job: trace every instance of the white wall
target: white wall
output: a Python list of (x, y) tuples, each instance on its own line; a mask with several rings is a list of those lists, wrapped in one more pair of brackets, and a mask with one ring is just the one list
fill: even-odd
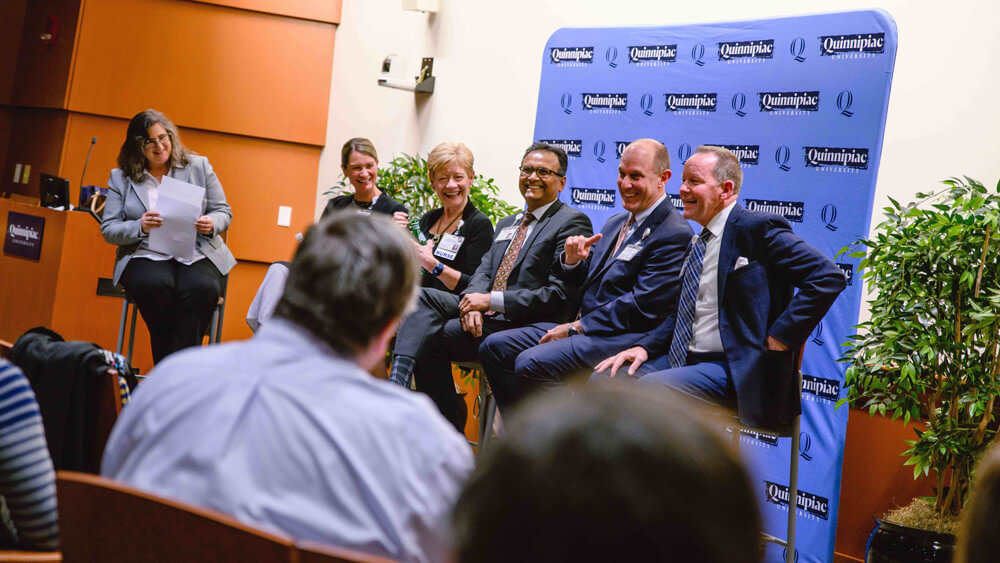
[[(518, 202), (515, 171), (524, 147), (532, 141), (542, 58), (540, 54), (550, 34), (560, 27), (667, 25), (749, 19), (874, 8), (886, 9), (898, 23), (899, 43), (877, 190), (876, 209), (881, 209), (886, 195), (906, 200), (943, 178), (965, 174), (994, 186), (1000, 176), (1000, 25), (1000, 4), (984, 0), (953, 0), (944, 4), (927, 0), (815, 1), (771, 0), (765, 3), (729, 0), (710, 2), (671, 2), (651, 0), (442, 0), (442, 11), (433, 15), (402, 11), (400, 0), (344, 0), (343, 17), (336, 38), (327, 140), (320, 167), (317, 206), (326, 198), (318, 196), (339, 179), (339, 147), (351, 136), (367, 136), (375, 142), (383, 162), (400, 153), (423, 153), (444, 140), (466, 142), (476, 155), (476, 171), (496, 179), (508, 201)], [(434, 56), (435, 93), (421, 101), (409, 92), (378, 87), (376, 81), (382, 58), (391, 52), (407, 55), (414, 75), (421, 56)]]

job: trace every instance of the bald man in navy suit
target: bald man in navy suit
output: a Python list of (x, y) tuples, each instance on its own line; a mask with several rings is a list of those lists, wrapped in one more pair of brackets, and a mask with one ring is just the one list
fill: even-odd
[(630, 364), (627, 373), (645, 384), (666, 386), (698, 400), (735, 409), (743, 425), (765, 429), (782, 427), (800, 412), (795, 353), (846, 286), (843, 274), (829, 258), (793, 233), (788, 222), (780, 216), (749, 211), (737, 202), (743, 175), (738, 160), (733, 153), (721, 147), (701, 146), (685, 163), (680, 194), (684, 207), (684, 217), (704, 227), (700, 235), (692, 240), (681, 276), (682, 284), (675, 314), (631, 348), (599, 363), (596, 376), (614, 377), (625, 364)]

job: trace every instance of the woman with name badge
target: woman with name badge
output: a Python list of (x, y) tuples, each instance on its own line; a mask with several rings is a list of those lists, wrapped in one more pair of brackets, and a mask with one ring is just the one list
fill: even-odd
[(421, 216), (414, 234), (422, 244), (417, 245), (418, 256), (423, 269), (422, 286), (458, 294), (464, 290), (483, 257), (492, 245), (493, 226), (490, 220), (469, 201), (469, 191), (475, 174), (473, 169), (474, 157), (469, 148), (462, 143), (445, 143), (438, 144), (428, 155), (429, 180), (436, 195), (443, 205)]
[(354, 189), (354, 193), (337, 196), (329, 200), (322, 214), (322, 218), (335, 210), (344, 209), (355, 209), (358, 214), (369, 215), (374, 212), (390, 215), (396, 223), (406, 228), (408, 221), (408, 210), (404, 205), (383, 193), (377, 188), (378, 158), (376, 150), (372, 142), (365, 138), (356, 137), (349, 140), (342, 146), (341, 157), (342, 172)]
[[(237, 262), (220, 236), (229, 226), (232, 216), (221, 185), (206, 157), (194, 154), (182, 144), (175, 125), (160, 112), (150, 109), (139, 113), (130, 120), (118, 158), (118, 167), (111, 172), (101, 228), (105, 241), (118, 246), (113, 281), (122, 285), (137, 305), (150, 333), (153, 361), (157, 363), (172, 352), (202, 343), (221, 292), (224, 277)], [(198, 193), (198, 188), (204, 188), (199, 215), (189, 226), (195, 233), (188, 233), (195, 246), (186, 257), (177, 257), (150, 249), (150, 233), (164, 225), (165, 201), (179, 200), (181, 191)]]

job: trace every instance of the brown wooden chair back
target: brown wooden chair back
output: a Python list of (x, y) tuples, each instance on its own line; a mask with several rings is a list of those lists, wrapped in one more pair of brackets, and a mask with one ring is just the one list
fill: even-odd
[(221, 513), (146, 493), (108, 479), (83, 473), (59, 471), (57, 477), (60, 535), (63, 558), (67, 563), (100, 561), (105, 563), (130, 562), (225, 561), (292, 562), (297, 560), (296, 549), (290, 539), (255, 529)]
[(113, 427), (122, 408), (122, 401), (118, 374), (115, 370), (97, 379), (96, 389), (88, 390), (87, 401), (93, 401), (94, 424), (93, 430), (87, 438), (85, 442), (86, 451), (85, 456), (85, 466), (94, 469), (94, 473), (98, 472), (105, 447)]
[(43, 552), (27, 551), (5, 550), (0, 550), (0, 563), (58, 563), (62, 561), (62, 556), (60, 552)]
[(297, 542), (298, 563), (395, 563), (391, 560), (370, 555), (344, 548), (330, 546), (313, 542)]

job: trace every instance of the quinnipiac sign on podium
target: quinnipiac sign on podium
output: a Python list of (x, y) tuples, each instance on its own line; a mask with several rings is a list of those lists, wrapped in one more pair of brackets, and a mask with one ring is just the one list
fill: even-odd
[(4, 254), (39, 261), (44, 230), (44, 218), (10, 211), (8, 216), (3, 249)]

